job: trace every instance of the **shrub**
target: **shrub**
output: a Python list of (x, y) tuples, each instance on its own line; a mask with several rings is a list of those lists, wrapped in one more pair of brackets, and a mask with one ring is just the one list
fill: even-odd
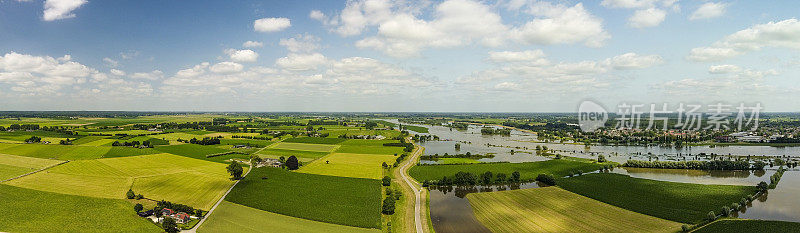
[(707, 215), (707, 220), (709, 221), (713, 221), (717, 219), (715, 218), (717, 218), (715, 213), (712, 211), (710, 211)]
[(130, 189), (129, 189), (126, 194), (127, 199), (134, 199), (136, 196), (134, 192)]
[(286, 167), (290, 170), (295, 170), (299, 168), (299, 163), (298, 159), (294, 156), (290, 156), (287, 160), (286, 158)]
[(137, 213), (142, 211), (144, 207), (143, 206), (141, 203), (137, 203), (134, 207), (134, 209)]
[(536, 181), (540, 181), (539, 182), (552, 186), (557, 184), (556, 183), (554, 176), (553, 178), (553, 175), (547, 174), (540, 174), (536, 177)]
[(689, 232), (691, 229), (691, 227), (685, 224), (684, 223), (681, 227), (682, 231), (685, 232)]
[(730, 216), (731, 214), (731, 208), (730, 208), (727, 206), (723, 206), (721, 210), (722, 215), (726, 217)]
[(385, 186), (390, 186), (391, 184), (391, 178), (388, 176), (384, 176), (382, 179), (382, 185)]
[(382, 213), (385, 214), (389, 215), (394, 214), (395, 208), (395, 199), (392, 197), (388, 197), (384, 199), (382, 207)]

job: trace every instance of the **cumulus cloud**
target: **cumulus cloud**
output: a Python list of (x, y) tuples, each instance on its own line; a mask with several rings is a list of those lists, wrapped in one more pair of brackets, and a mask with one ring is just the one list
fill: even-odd
[(634, 15), (631, 16), (628, 20), (628, 25), (635, 28), (642, 28), (658, 26), (662, 22), (663, 22), (666, 16), (666, 11), (654, 8), (648, 8), (650, 9), (639, 10), (635, 11)]
[(72, 12), (88, 2), (87, 0), (46, 0), (44, 4), (43, 20), (48, 21), (52, 21), (56, 20), (72, 18), (77, 16)]
[(520, 62), (530, 63), (544, 65), (548, 64), (549, 62), (545, 57), (544, 51), (539, 50), (527, 50), (523, 51), (518, 51), (520, 52), (512, 51), (489, 52), (489, 60), (495, 62), (501, 63)]
[(276, 62), (276, 66), (287, 70), (294, 71), (303, 71), (314, 70), (323, 65), (327, 62), (327, 58), (323, 55), (319, 53), (305, 54), (290, 53), (285, 57), (279, 58)]
[(281, 31), (291, 26), (290, 20), (287, 18), (262, 18), (254, 21), (254, 30), (258, 32), (274, 32)]
[(532, 44), (555, 44), (582, 43), (591, 47), (601, 47), (610, 36), (605, 30), (601, 19), (593, 15), (586, 10), (581, 3), (575, 5), (570, 7), (565, 5), (558, 5), (545, 2), (535, 2), (527, 12), (536, 17), (519, 28), (511, 30), (511, 37), (521, 42)]
[(689, 98), (696, 99), (695, 95), (698, 93), (704, 93), (704, 98), (733, 101), (751, 101), (757, 97), (775, 95), (778, 91), (774, 86), (768, 85), (765, 81), (767, 77), (780, 74), (774, 70), (761, 70), (743, 69), (735, 66), (725, 65), (723, 66), (712, 66), (709, 71), (715, 75), (711, 77), (691, 78), (687, 78), (667, 81), (654, 86), (651, 88), (663, 91), (666, 96), (679, 101)]
[(112, 69), (111, 68), (110, 73), (117, 76), (124, 76), (127, 74), (124, 71), (116, 69)]
[(242, 47), (248, 48), (252, 48), (263, 47), (263, 43), (262, 42), (252, 41), (247, 41), (243, 43)]
[(725, 64), (727, 65), (717, 65), (709, 67), (709, 71), (708, 72), (712, 74), (726, 74), (731, 73), (738, 72), (742, 69), (741, 68), (735, 65), (729, 65)]
[(318, 10), (312, 10), (309, 14), (309, 18), (314, 19), (319, 21), (323, 21), (325, 18), (325, 14)]
[(256, 62), (259, 56), (259, 54), (253, 51), (248, 49), (242, 50), (229, 49), (224, 52), (228, 54), (230, 59), (235, 62), (243, 62), (247, 63), (252, 62)]
[(103, 57), (103, 62), (104, 62), (106, 66), (111, 67), (115, 67), (119, 66), (119, 62), (113, 59), (106, 57), (104, 59)]
[(210, 67), (210, 71), (216, 73), (232, 73), (241, 71), (244, 68), (243, 65), (233, 62), (220, 62)]
[(692, 49), (687, 59), (693, 61), (698, 61), (702, 62), (723, 60), (761, 49), (770, 47), (779, 48), (800, 49), (800, 22), (796, 19), (789, 19), (781, 21), (759, 24), (732, 34), (727, 36), (708, 47), (701, 47)]
[(139, 72), (131, 74), (130, 77), (136, 79), (154, 80), (158, 80), (163, 78), (164, 77), (164, 73), (162, 71), (158, 70), (153, 70), (155, 71), (147, 72)]
[(640, 69), (649, 67), (657, 65), (664, 63), (662, 57), (658, 55), (639, 55), (635, 53), (628, 53), (620, 55), (605, 60), (605, 64), (609, 66), (614, 69), (622, 70), (631, 69)]
[(305, 35), (298, 35), (292, 38), (282, 39), (279, 41), (279, 45), (286, 47), (290, 52), (298, 53), (299, 52), (309, 52), (314, 51), (320, 48), (319, 41), (320, 43), (320, 38), (312, 35), (307, 34)]
[(719, 2), (708, 2), (703, 4), (696, 10), (690, 15), (689, 19), (692, 20), (705, 19), (714, 18), (722, 16), (725, 12), (728, 4)]

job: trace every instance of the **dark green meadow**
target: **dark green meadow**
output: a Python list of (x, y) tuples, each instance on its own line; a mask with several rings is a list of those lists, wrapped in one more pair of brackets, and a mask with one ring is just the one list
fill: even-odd
[(557, 177), (565, 176), (574, 171), (590, 172), (600, 169), (602, 165), (594, 163), (580, 162), (565, 160), (561, 159), (559, 160), (552, 160), (537, 162), (515, 163), (491, 163), (469, 164), (452, 164), (432, 165), (414, 166), (409, 170), (409, 174), (416, 180), (421, 182), (425, 180), (438, 180), (445, 176), (452, 178), (457, 173), (462, 171), (477, 174), (481, 174), (489, 171), (495, 174), (502, 173), (509, 175), (515, 171), (519, 171), (522, 179), (532, 179), (541, 173), (552, 174)]
[(708, 185), (660, 181), (630, 177), (626, 175), (607, 173), (595, 173), (570, 178), (558, 179), (557, 185), (569, 191), (603, 202), (636, 212), (678, 222), (695, 224), (702, 221), (711, 210), (718, 214), (723, 206), (738, 203), (744, 196), (755, 194), (756, 186), (716, 185)]
[(318, 175), (291, 172), (278, 168), (265, 167), (252, 170), (229, 194), (225, 200), (235, 203), (267, 211), (300, 218), (345, 225), (368, 228), (379, 228), (380, 218), (381, 185), (379, 180), (341, 177)]

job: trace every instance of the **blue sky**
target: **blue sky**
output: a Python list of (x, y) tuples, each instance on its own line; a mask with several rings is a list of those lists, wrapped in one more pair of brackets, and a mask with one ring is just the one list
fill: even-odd
[(167, 1), (1, 0), (0, 5), (0, 98), (0, 109), (11, 110), (328, 111), (498, 111), (531, 112), (574, 111), (582, 99), (592, 99), (610, 106), (625, 103), (697, 102), (762, 103), (766, 111), (798, 111), (797, 79), (800, 68), (800, 23), (796, 18), (799, 1), (608, 0), (598, 1), (485, 1), (463, 0), (431, 1)]

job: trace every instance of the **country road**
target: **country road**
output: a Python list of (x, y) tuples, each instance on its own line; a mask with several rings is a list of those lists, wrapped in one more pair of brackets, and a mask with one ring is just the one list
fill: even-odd
[(417, 182), (407, 174), (408, 169), (413, 165), (414, 165), (421, 155), (424, 150), (424, 148), (415, 143), (415, 149), (411, 157), (404, 162), (399, 169), (399, 173), (401, 178), (412, 190), (415, 195), (414, 215), (414, 219), (415, 227), (417, 233), (422, 233), (427, 232), (428, 228), (422, 226), (427, 224), (426, 213), (425, 207), (422, 202), (422, 191), (423, 191)]
[(226, 192), (218, 201), (207, 213), (204, 218), (200, 219), (200, 221), (192, 228), (188, 230), (182, 230), (181, 233), (195, 233), (200, 226), (208, 219), (216, 208), (223, 202), (225, 198), (234, 187), (245, 177), (249, 174), (252, 169), (253, 171), (252, 166), (246, 171), (248, 172), (244, 174), (241, 179), (237, 180)]

